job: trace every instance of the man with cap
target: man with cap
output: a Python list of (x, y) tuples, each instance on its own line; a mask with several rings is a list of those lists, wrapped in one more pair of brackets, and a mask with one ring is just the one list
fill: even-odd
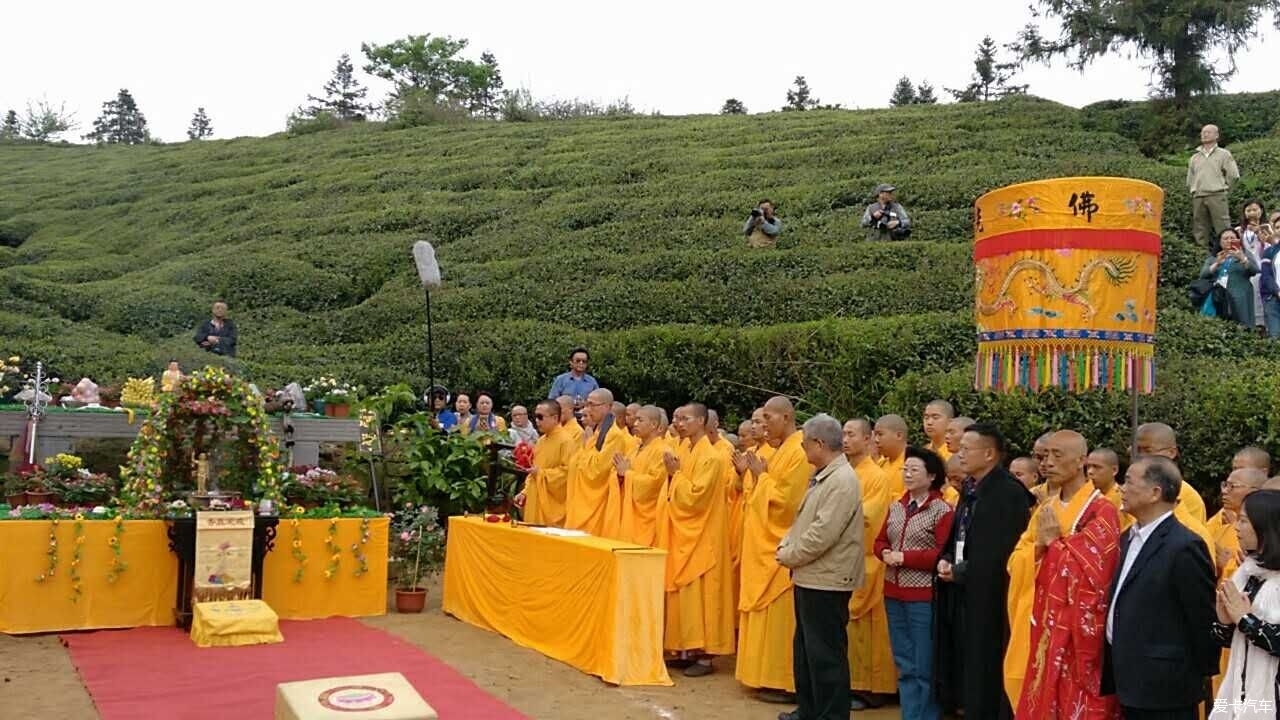
[(905, 210), (894, 198), (895, 185), (885, 183), (876, 186), (877, 200), (867, 206), (860, 225), (868, 229), (868, 240), (902, 240), (907, 238), (911, 231), (911, 221)]

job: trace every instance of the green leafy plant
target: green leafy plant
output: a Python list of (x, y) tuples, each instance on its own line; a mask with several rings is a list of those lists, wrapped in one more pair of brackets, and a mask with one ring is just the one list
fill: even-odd
[(404, 472), (396, 485), (393, 497), (397, 506), (425, 504), (437, 508), (447, 516), (483, 510), (486, 481), (484, 472), (485, 454), (481, 445), (471, 437), (440, 432), (431, 426), (429, 415), (422, 413), (403, 418), (391, 434)]

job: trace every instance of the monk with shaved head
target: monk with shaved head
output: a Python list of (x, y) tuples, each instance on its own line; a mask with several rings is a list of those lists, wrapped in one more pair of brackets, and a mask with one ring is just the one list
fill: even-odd
[(898, 679), (889, 636), (887, 612), (884, 601), (885, 562), (875, 552), (875, 541), (888, 513), (890, 503), (901, 497), (891, 494), (891, 486), (904, 484), (901, 473), (894, 484), (887, 471), (870, 458), (875, 442), (873, 425), (866, 419), (854, 418), (843, 425), (842, 449), (850, 466), (854, 468), (862, 495), (862, 509), (864, 521), (864, 583), (851, 596), (847, 629), (852, 698), (851, 709), (860, 710), (880, 706), (878, 696), (896, 692)]
[(567, 498), (565, 528), (585, 531), (593, 536), (617, 538), (621, 535), (621, 492), (616, 478), (614, 460), (616, 455), (626, 453), (628, 445), (627, 435), (615, 422), (612, 414), (613, 396), (609, 390), (600, 388), (589, 392), (584, 408), (584, 415), (593, 430), (584, 436), (583, 443), (572, 459)]
[(668, 478), (665, 505), (658, 522), (658, 546), (666, 551), (664, 648), (695, 662), (683, 671), (687, 677), (699, 677), (712, 673), (711, 656), (734, 654), (732, 581), (727, 532), (727, 511), (721, 458), (707, 438), (708, 409), (700, 403), (691, 403), (676, 410), (673, 423), (683, 442), (677, 450), (664, 452), (664, 464)]
[[(1136, 432), (1134, 452), (1135, 456), (1152, 455), (1165, 457), (1176, 462), (1179, 453), (1175, 431), (1168, 425), (1163, 423), (1147, 423), (1140, 426)], [(1181, 486), (1175, 513), (1181, 520), (1181, 510), (1196, 520), (1202, 527), (1207, 520), (1205, 501), (1190, 483), (1184, 482)]]
[(927, 448), (938, 454), (945, 463), (952, 455), (946, 444), (946, 433), (948, 425), (955, 417), (955, 411), (953, 405), (946, 400), (938, 399), (930, 402), (924, 409), (922, 425), (925, 434), (929, 441)]
[(873, 434), (876, 453), (879, 465), (884, 471), (889, 484), (890, 497), (899, 498), (905, 490), (902, 472), (905, 461), (905, 451), (907, 443), (908, 426), (902, 416), (890, 414), (881, 417), (875, 424)]
[(655, 546), (656, 542), (659, 503), (668, 480), (663, 457), (667, 449), (661, 438), (667, 430), (666, 414), (657, 406), (650, 405), (639, 408), (635, 414), (634, 431), (638, 444), (626, 454), (615, 454), (613, 461), (617, 477), (622, 486), (620, 539), (643, 546)]
[(739, 632), (735, 677), (744, 685), (756, 689), (761, 700), (787, 703), (795, 690), (792, 661), (792, 645), (795, 629), (795, 612), (790, 572), (776, 562), (776, 549), (791, 527), (807, 489), (812, 472), (804, 447), (803, 432), (797, 428), (794, 406), (786, 397), (776, 396), (767, 401), (759, 413), (760, 423), (756, 429), (764, 431), (764, 443), (771, 451), (766, 458), (760, 451), (735, 454), (734, 464), (739, 473), (752, 475), (754, 483), (745, 499), (740, 579)]
[(560, 405), (561, 411), (561, 423), (570, 439), (577, 445), (581, 444), (584, 431), (574, 414), (574, 402), (572, 397), (563, 395), (556, 398), (556, 402)]
[(1117, 717), (1120, 712), (1116, 695), (1100, 695), (1103, 642), (1110, 586), (1119, 562), (1119, 516), (1116, 507), (1095, 488), (1086, 475), (1087, 441), (1078, 431), (1061, 430), (1046, 438), (1041, 466), (1048, 487), (1048, 499), (1039, 507), (1009, 563), (1011, 637), (1005, 660), (1006, 691), (1017, 708), (1017, 718)]
[(959, 446), (966, 429), (975, 424), (975, 420), (966, 416), (962, 416), (953, 419), (947, 424), (944, 439), (948, 451), (953, 457), (959, 450)]

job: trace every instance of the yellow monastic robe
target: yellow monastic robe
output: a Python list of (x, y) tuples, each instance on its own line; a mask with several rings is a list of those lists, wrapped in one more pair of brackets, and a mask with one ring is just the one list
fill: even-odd
[[(1216, 542), (1206, 526), (1204, 520), (1196, 518), (1184, 503), (1180, 502), (1174, 508), (1173, 515), (1181, 523), (1200, 537), (1205, 543), (1211, 561), (1216, 566)], [(1198, 499), (1199, 495), (1192, 490)], [(1183, 483), (1184, 489), (1188, 483)]]
[(624, 439), (626, 446), (626, 454), (629, 456), (638, 450), (641, 443), (640, 439), (628, 430), (624, 430)]
[(777, 547), (792, 525), (813, 473), (802, 446), (803, 432), (795, 431), (777, 449), (767, 445), (760, 447), (760, 457), (768, 455), (766, 471), (759, 476), (746, 500), (741, 561), (741, 587), (739, 603), (739, 633), (735, 677), (747, 687), (766, 688), (795, 692), (792, 668), (792, 645), (795, 629), (793, 590), (789, 571), (776, 563), (775, 556)]
[(900, 498), (905, 491), (903, 476), (903, 469), (905, 462), (905, 453), (892, 460), (886, 457), (881, 457), (877, 462), (878, 466), (884, 471), (888, 485), (888, 491), (891, 498)]
[(948, 503), (951, 507), (955, 508), (958, 504), (960, 498), (959, 491), (949, 484), (944, 482), (943, 486), (941, 490), (941, 495), (944, 501)]
[(575, 453), (567, 496), (565, 528), (585, 531), (593, 536), (615, 538), (620, 537), (621, 513), (621, 494), (613, 461), (615, 455), (625, 452), (625, 431), (610, 423), (603, 444), (597, 449), (599, 430)]
[(1007, 607), (1010, 620), (1010, 637), (1004, 660), (1004, 687), (1012, 705), (1017, 707), (1022, 691), (1030, 648), (1032, 615), (1034, 603), (1036, 574), (1035, 542), (1038, 525), (1038, 514), (1045, 505), (1052, 507), (1065, 536), (1071, 534), (1077, 521), (1088, 505), (1096, 488), (1089, 482), (1085, 482), (1074, 494), (1064, 508), (1057, 493), (1052, 493), (1038, 505), (1007, 564), (1010, 581), (1007, 599)]
[(549, 434), (539, 437), (534, 447), (532, 465), (538, 469), (537, 473), (526, 478), (525, 485), (526, 500), (525, 517), (527, 522), (560, 527), (564, 526), (568, 475), (571, 459), (578, 448), (563, 427), (556, 427)]
[(847, 626), (851, 689), (864, 692), (890, 694), (897, 691), (897, 675), (891, 647), (884, 598), (885, 564), (874, 552), (874, 544), (885, 521), (890, 503), (898, 498), (889, 495), (889, 477), (870, 457), (863, 457), (854, 468), (861, 488), (864, 519), (863, 540), (865, 579), (861, 587), (854, 591), (849, 606), (850, 618)]
[(659, 505), (658, 547), (667, 550), (664, 648), (669, 651), (700, 650), (713, 655), (726, 655), (734, 653), (734, 637), (728, 544), (724, 540), (727, 511), (722, 484), (724, 475), (719, 454), (703, 436), (689, 450), (681, 452), (680, 467), (668, 483), (665, 501)]
[(1104, 497), (1115, 506), (1119, 513), (1120, 523), (1119, 527), (1122, 534), (1132, 525), (1133, 521), (1132, 517), (1125, 513), (1122, 508), (1122, 498), (1120, 485), (1116, 484), (1111, 487), (1108, 491), (1104, 493)]
[[(1206, 529), (1215, 542), (1210, 551), (1215, 553), (1219, 550), (1229, 550), (1233, 557), (1224, 565), (1218, 567), (1218, 583), (1232, 577), (1239, 564), (1235, 558), (1240, 549), (1239, 540), (1234, 527), (1234, 522), (1227, 522), (1224, 516), (1224, 511), (1220, 510), (1206, 524)], [(1219, 673), (1213, 677), (1212, 682), (1213, 691), (1215, 698), (1226, 670), (1230, 652), (1229, 648), (1223, 648), (1220, 653), (1220, 666)]]
[(943, 461), (945, 463), (949, 460), (952, 454), (944, 442), (936, 445), (931, 443), (927, 448), (937, 454)]
[(1184, 508), (1190, 516), (1195, 518), (1203, 525), (1207, 520), (1207, 513), (1206, 506), (1203, 499), (1195, 488), (1189, 483), (1184, 481), (1181, 485), (1177, 507)]
[(668, 448), (660, 437), (655, 437), (629, 454), (630, 466), (623, 480), (621, 526), (620, 539), (640, 545), (653, 547), (656, 543), (658, 508), (667, 480), (664, 456)]
[(562, 429), (566, 431), (573, 442), (576, 446), (581, 444), (584, 431), (582, 427), (576, 418), (571, 418), (568, 423), (562, 423)]
[[(738, 487), (739, 478), (732, 462), (734, 447), (722, 437), (713, 437), (709, 435), (709, 440), (713, 439), (712, 448), (719, 454), (723, 476), (724, 500), (726, 507), (725, 535), (722, 539), (728, 547), (731, 570), (730, 575), (732, 591), (733, 609), (737, 607), (740, 586), (739, 577), (742, 514), (741, 493)], [(732, 616), (737, 627), (737, 614), (736, 609)]]

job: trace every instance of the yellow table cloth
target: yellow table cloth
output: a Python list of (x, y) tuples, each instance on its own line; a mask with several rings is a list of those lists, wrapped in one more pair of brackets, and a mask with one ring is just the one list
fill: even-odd
[(177, 558), (168, 548), (167, 523), (155, 520), (124, 521), (124, 531), (118, 541), (126, 568), (113, 583), (108, 580), (114, 555), (110, 540), (115, 537), (115, 520), (84, 520), (80, 561), (77, 567), (80, 578), (80, 594), (76, 600), (70, 571), (76, 539), (75, 520), (63, 518), (56, 527), (58, 561), (51, 577), (39, 583), (37, 577), (49, 571), (50, 520), (0, 520), (0, 632), (13, 634), (88, 629), (173, 625), (176, 590)]
[(477, 517), (450, 517), (444, 581), (443, 611), (477, 627), (495, 631), (516, 642), (616, 685), (672, 685), (662, 658), (665, 551), (597, 537), (557, 537), (526, 527), (513, 527), (508, 523), (487, 523)]
[[(387, 605), (388, 517), (373, 518), (369, 523), (369, 542), (360, 546), (361, 520), (357, 518), (337, 518), (337, 530), (334, 541), (340, 550), (336, 572), (326, 579), (325, 572), (330, 569), (331, 553), (327, 545), (330, 523), (328, 519), (295, 519), (280, 518), (272, 551), (265, 558), (262, 597), (282, 619), (306, 620), (336, 616), (359, 617), (386, 614)], [(294, 581), (300, 564), (293, 554), (296, 530), (305, 559), (301, 582)], [(367, 572), (357, 576), (358, 562), (352, 547), (358, 547), (367, 559)]]

